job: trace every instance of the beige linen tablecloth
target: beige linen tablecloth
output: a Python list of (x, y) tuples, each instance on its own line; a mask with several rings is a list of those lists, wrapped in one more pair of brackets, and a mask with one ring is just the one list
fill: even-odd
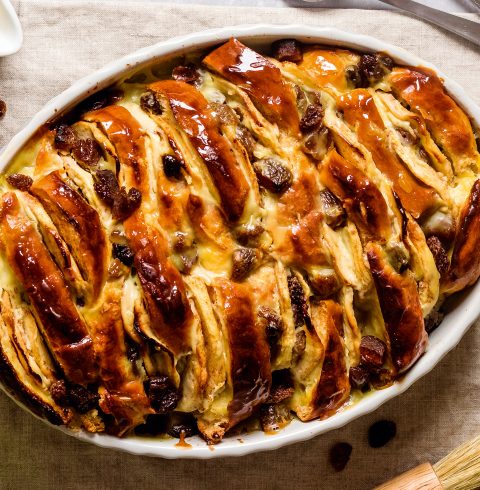
[[(20, 409), (4, 395), (0, 393), (0, 489), (136, 489), (151, 488), (200, 489), (367, 489), (420, 462), (437, 460), (457, 445), (480, 432), (480, 381), (480, 331), (475, 324), (457, 348), (444, 359), (433, 372), (418, 382), (404, 395), (388, 403), (375, 413), (354, 422), (342, 429), (280, 450), (247, 456), (239, 459), (221, 459), (206, 461), (168, 460), (144, 458), (97, 448), (68, 437), (42, 424)], [(90, 2), (16, 1), (15, 5), (25, 30), (25, 44), (18, 54), (0, 60), (0, 97), (8, 103), (8, 114), (0, 124), (0, 148), (36, 113), (44, 103), (80, 77), (129, 52), (172, 36), (212, 27), (258, 22), (293, 23), (334, 26), (359, 33), (370, 34), (400, 46), (432, 62), (463, 85), (473, 98), (480, 104), (480, 52), (476, 47), (432, 26), (402, 14), (381, 11), (244, 8), (232, 8), (116, 2)], [(397, 422), (398, 436), (390, 443), (381, 449), (371, 449), (367, 443), (367, 428), (381, 417)], [(336, 441), (349, 441), (353, 447), (352, 457), (346, 469), (336, 475), (328, 464), (328, 449)]]

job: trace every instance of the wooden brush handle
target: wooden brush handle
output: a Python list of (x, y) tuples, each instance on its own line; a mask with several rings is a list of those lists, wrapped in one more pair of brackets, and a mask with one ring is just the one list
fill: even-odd
[(426, 463), (420, 465), (377, 487), (373, 490), (445, 490), (430, 463)]

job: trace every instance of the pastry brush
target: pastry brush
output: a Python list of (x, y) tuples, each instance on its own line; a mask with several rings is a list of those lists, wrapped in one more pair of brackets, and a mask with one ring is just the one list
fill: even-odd
[(455, 449), (449, 454), (438, 462), (433, 465), (429, 463), (422, 464), (383, 484), (373, 490), (476, 490), (480, 489), (480, 436), (477, 437)]

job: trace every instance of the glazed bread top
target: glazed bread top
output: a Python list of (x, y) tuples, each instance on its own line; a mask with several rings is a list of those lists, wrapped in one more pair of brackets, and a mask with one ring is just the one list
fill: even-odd
[(444, 297), (475, 283), (480, 273), (480, 256), (476, 249), (480, 231), (480, 159), (473, 125), (431, 69), (397, 66), (387, 55), (358, 53), (339, 48), (303, 45), (294, 40), (275, 41), (270, 58), (233, 39), (212, 51), (148, 67), (87, 100), (43, 129), (20, 151), (1, 180), (0, 235), (1, 255), (0, 380), (37, 414), (68, 427), (124, 435), (132, 431), (191, 435), (198, 429), (208, 442), (217, 442), (238, 423), (257, 421), (268, 432), (288, 424), (294, 413), (301, 421), (329, 417), (370, 390), (390, 385), (426, 351), (429, 332), (441, 322)]

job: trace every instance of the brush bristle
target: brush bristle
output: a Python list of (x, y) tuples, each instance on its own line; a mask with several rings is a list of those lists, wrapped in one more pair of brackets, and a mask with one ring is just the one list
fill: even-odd
[(433, 465), (435, 471), (445, 490), (478, 490), (480, 487), (480, 435), (474, 439), (464, 444), (453, 451), (437, 463)]

